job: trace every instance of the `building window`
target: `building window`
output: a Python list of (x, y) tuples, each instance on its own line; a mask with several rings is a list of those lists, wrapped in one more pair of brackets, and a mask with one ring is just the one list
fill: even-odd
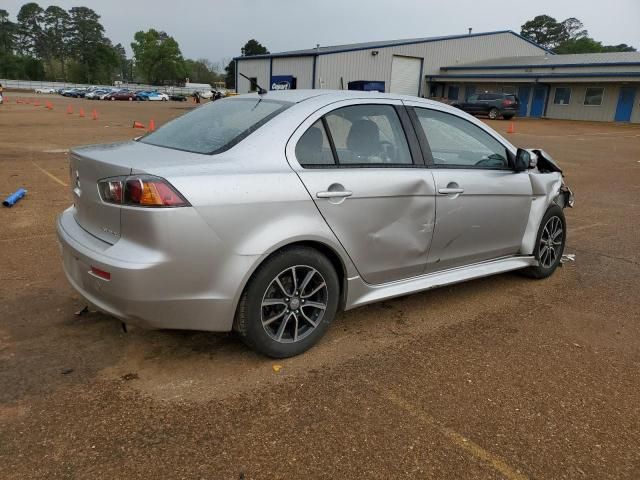
[(459, 86), (451, 85), (448, 88), (448, 99), (451, 100), (458, 100), (459, 94)]
[(584, 105), (589, 106), (598, 106), (602, 105), (603, 98), (604, 94), (604, 87), (588, 87), (585, 92)]
[(571, 93), (571, 88), (567, 87), (556, 87), (554, 97), (553, 103), (556, 105), (567, 105), (570, 103)]
[(257, 77), (251, 77), (249, 78), (250, 86), (250, 92), (254, 92), (257, 91), (256, 84), (257, 86)]

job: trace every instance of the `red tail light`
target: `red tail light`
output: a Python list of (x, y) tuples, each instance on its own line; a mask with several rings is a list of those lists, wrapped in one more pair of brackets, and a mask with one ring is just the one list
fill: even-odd
[(516, 103), (512, 100), (506, 99), (502, 101), (502, 105), (504, 106), (508, 106), (513, 104)]
[(147, 207), (178, 207), (189, 206), (189, 203), (165, 180), (159, 177), (143, 175), (141, 176), (122, 177), (103, 180), (98, 184), (102, 200), (108, 203), (124, 205)]

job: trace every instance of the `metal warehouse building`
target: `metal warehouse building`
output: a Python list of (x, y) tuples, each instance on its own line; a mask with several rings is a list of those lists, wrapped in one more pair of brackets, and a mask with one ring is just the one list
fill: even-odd
[(442, 98), (449, 102), (462, 101), (477, 93), (488, 92), (505, 92), (517, 94), (521, 100), (521, 116), (592, 120), (640, 122), (640, 107), (636, 93), (640, 77), (640, 52), (570, 55), (556, 55), (512, 31), (495, 32), (343, 45), (236, 58), (236, 83), (238, 94), (252, 91), (251, 82), (240, 76), (238, 72), (271, 89), (291, 88), (306, 89), (372, 89), (425, 97)]

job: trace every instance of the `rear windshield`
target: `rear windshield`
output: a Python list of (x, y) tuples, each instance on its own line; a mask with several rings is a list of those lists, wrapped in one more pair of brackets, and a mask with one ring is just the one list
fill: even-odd
[(142, 138), (140, 142), (163, 147), (203, 154), (215, 154), (227, 150), (238, 143), (267, 122), (290, 106), (291, 102), (286, 102), (263, 99), (259, 98), (241, 98), (220, 100), (210, 103), (172, 121), (156, 131)]

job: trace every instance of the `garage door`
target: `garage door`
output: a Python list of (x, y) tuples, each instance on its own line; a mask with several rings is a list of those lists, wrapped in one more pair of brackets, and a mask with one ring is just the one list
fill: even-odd
[(418, 96), (420, 84), (421, 64), (421, 59), (417, 58), (400, 56), (393, 56), (391, 78), (390, 92)]

